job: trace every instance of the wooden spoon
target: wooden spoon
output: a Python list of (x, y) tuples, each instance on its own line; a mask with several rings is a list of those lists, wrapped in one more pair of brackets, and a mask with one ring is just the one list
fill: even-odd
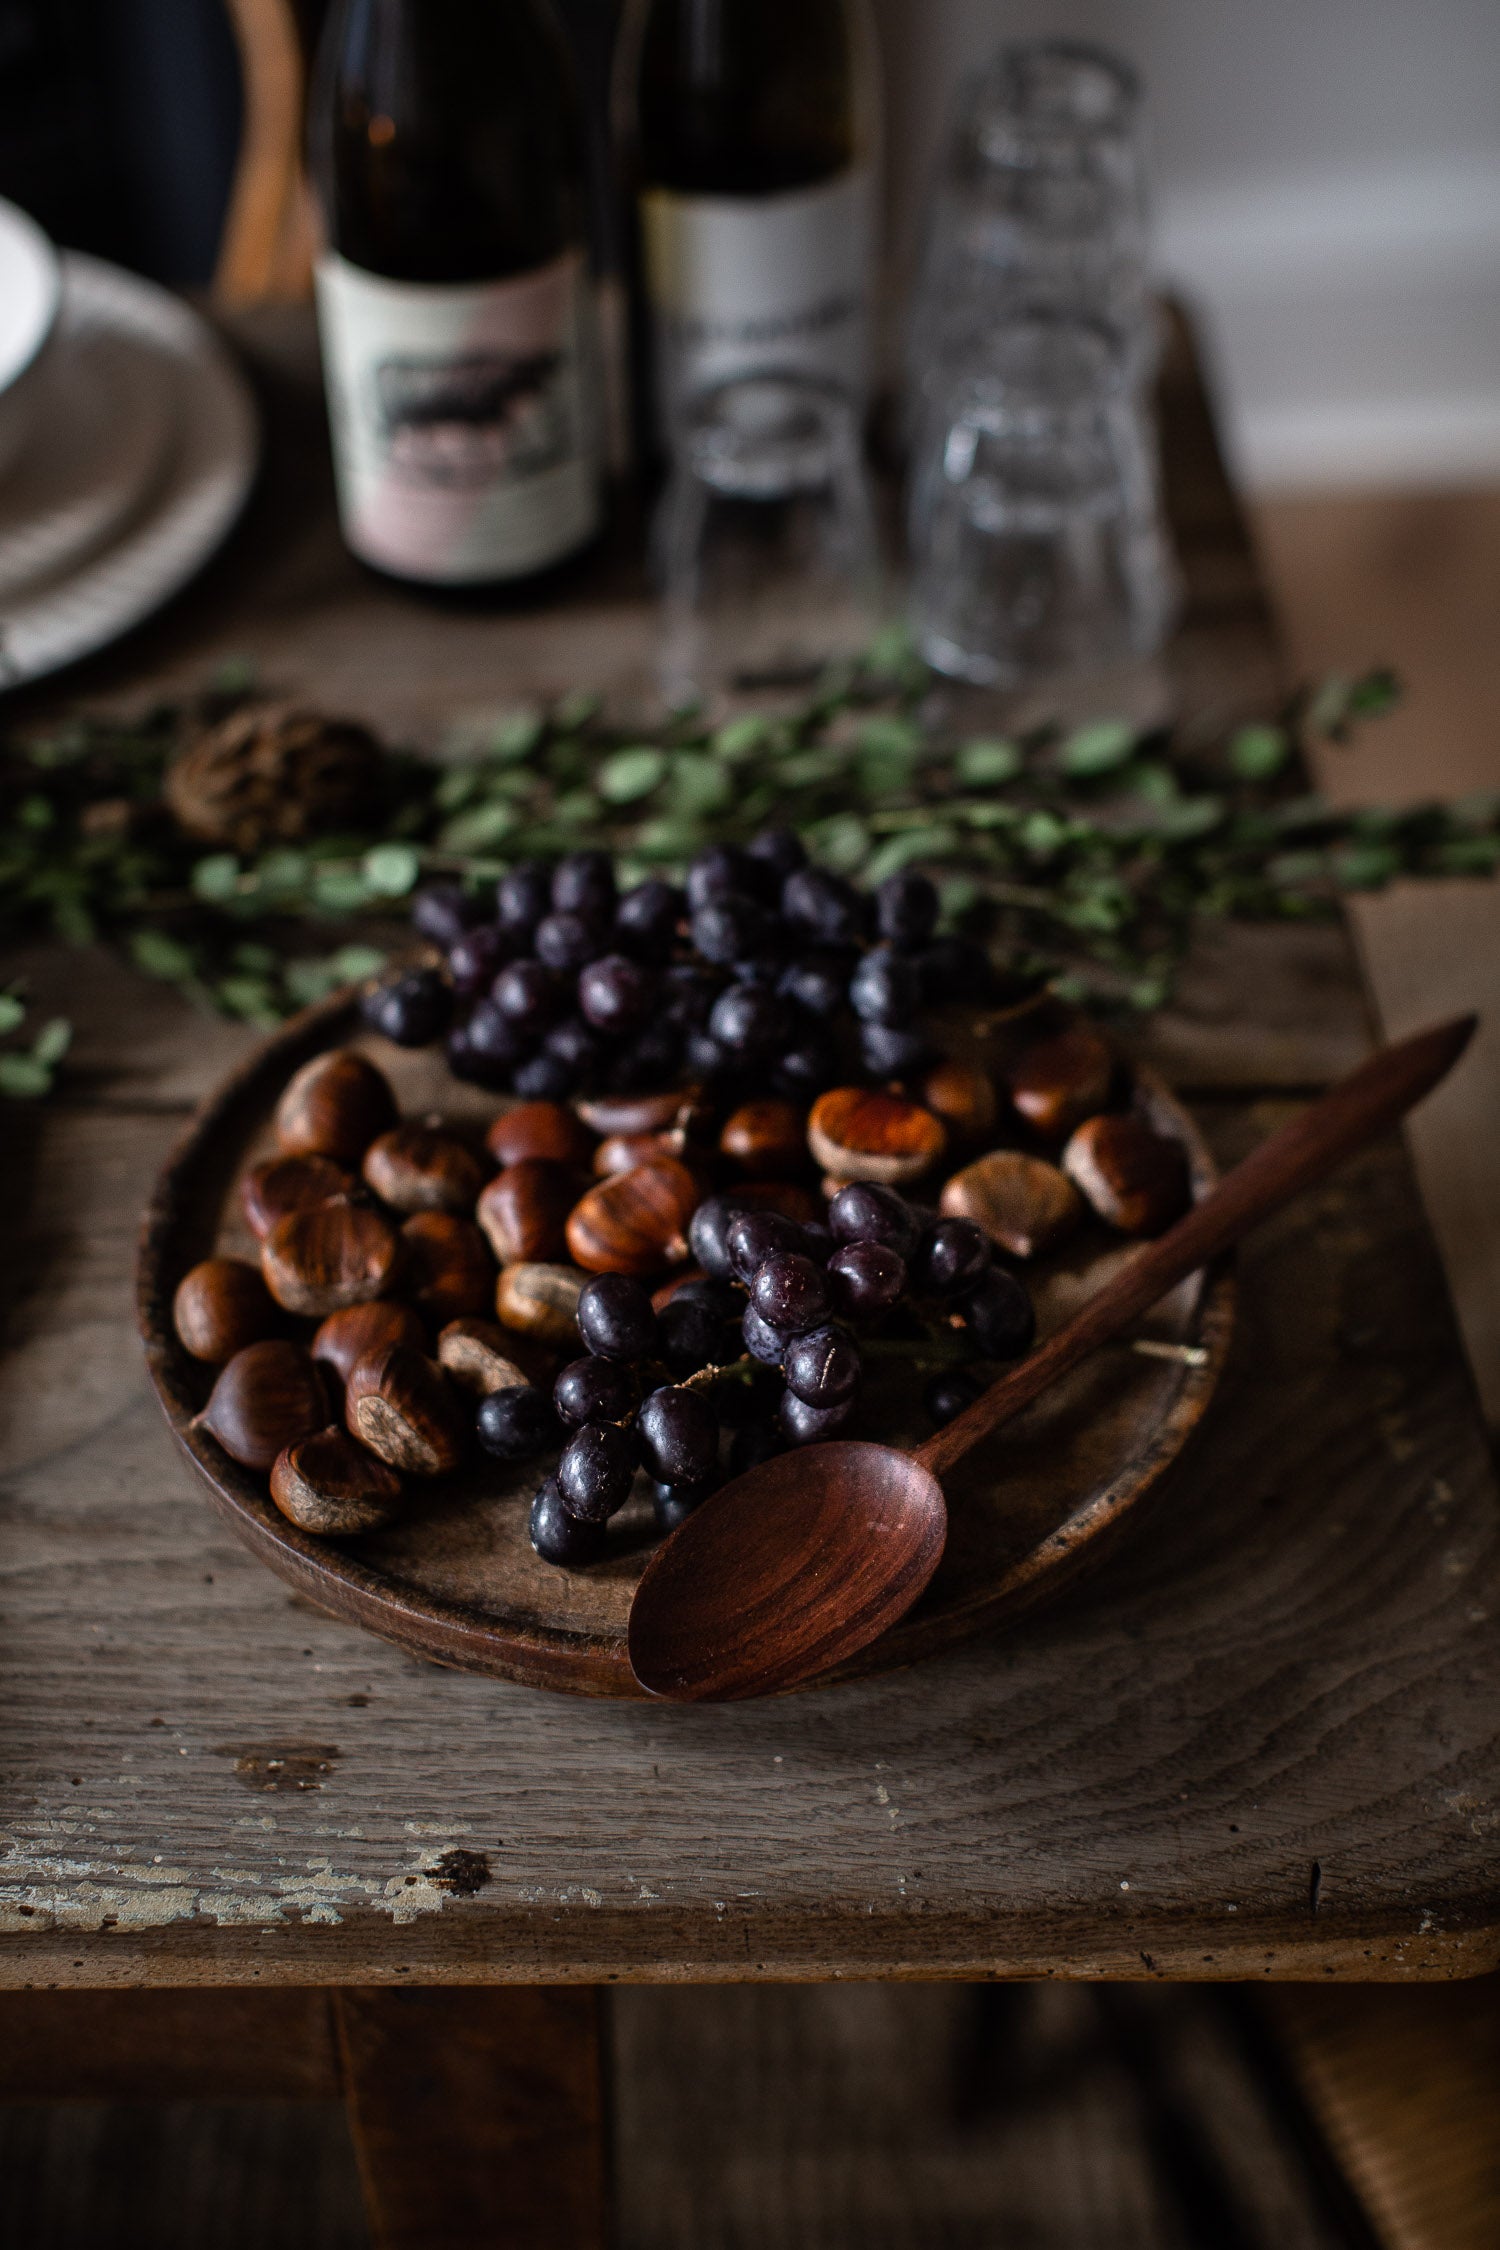
[(1165, 1234), (1139, 1251), (1066, 1325), (913, 1454), (869, 1442), (833, 1441), (776, 1457), (731, 1482), (704, 1504), (659, 1549), (640, 1580), (629, 1618), (628, 1651), (637, 1681), (657, 1696), (682, 1701), (742, 1699), (783, 1690), (845, 1661), (897, 1622), (924, 1591), (943, 1554), (947, 1518), (940, 1476), (1098, 1346), (1113, 1337), (1180, 1282), (1406, 1112), (1440, 1081), (1465, 1049), (1478, 1019), (1467, 1015), (1384, 1049), (1270, 1137)]

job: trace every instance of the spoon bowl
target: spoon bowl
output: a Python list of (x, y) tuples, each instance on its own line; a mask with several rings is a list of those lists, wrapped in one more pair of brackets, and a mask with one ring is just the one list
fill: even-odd
[(776, 1692), (836, 1666), (896, 1622), (920, 1596), (938, 1567), (946, 1540), (947, 1512), (941, 1485), (916, 1458), (875, 1442), (834, 1441), (775, 1457), (737, 1478), (704, 1503), (654, 1555), (637, 1590), (629, 1621), (629, 1656), (636, 1677), (649, 1691), (673, 1701), (730, 1700)]

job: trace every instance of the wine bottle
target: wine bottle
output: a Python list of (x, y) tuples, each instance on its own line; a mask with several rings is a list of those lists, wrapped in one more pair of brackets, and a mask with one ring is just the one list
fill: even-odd
[(584, 138), (567, 49), (546, 0), (336, 0), (321, 39), (310, 110), (310, 166), (325, 235), (315, 277), (341, 519), (348, 545), (364, 560), (403, 579), (456, 586), (522, 579), (547, 568), (586, 544), (599, 527), (601, 422), (586, 240)]
[(616, 114), (636, 192), (647, 354), (657, 438), (666, 439), (685, 401), (711, 386), (747, 373), (792, 373), (826, 380), (860, 403), (868, 389), (879, 107), (872, 38), (864, 0), (632, 0), (621, 41)]

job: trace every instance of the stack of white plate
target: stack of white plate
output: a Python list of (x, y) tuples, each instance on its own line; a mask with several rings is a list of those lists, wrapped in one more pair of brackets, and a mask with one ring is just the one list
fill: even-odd
[(258, 445), (256, 412), (244, 380), (210, 328), (182, 302), (152, 283), (80, 253), (58, 252), (23, 212), (0, 200), (0, 692), (48, 674), (117, 638), (169, 598), (203, 565), (233, 525), (253, 481)]

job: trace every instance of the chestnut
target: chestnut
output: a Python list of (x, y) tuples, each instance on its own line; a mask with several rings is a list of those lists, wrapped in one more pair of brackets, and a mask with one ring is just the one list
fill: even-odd
[(1073, 1231), (1083, 1218), (1084, 1202), (1071, 1180), (1054, 1165), (1040, 1158), (1013, 1150), (998, 1150), (977, 1159), (947, 1181), (940, 1196), (941, 1213), (974, 1221), (993, 1242), (1016, 1258), (1027, 1259), (1047, 1251)]
[(340, 1385), (345, 1385), (354, 1364), (372, 1351), (401, 1342), (424, 1349), (427, 1334), (416, 1312), (407, 1304), (380, 1299), (348, 1307), (327, 1316), (313, 1335), (311, 1347), (314, 1360), (332, 1369)]
[(551, 1263), (525, 1263), (503, 1268), (496, 1290), (496, 1311), (502, 1326), (559, 1350), (578, 1347), (577, 1304), (587, 1276), (574, 1267)]
[(939, 1161), (946, 1147), (946, 1130), (938, 1118), (920, 1105), (884, 1091), (847, 1086), (826, 1091), (814, 1105), (808, 1121), (807, 1140), (820, 1169), (842, 1183), (865, 1179), (897, 1187), (920, 1178)]
[(399, 1241), (392, 1223), (374, 1207), (340, 1199), (289, 1214), (275, 1226), (262, 1245), (262, 1271), (271, 1294), (286, 1311), (320, 1318), (341, 1308), (378, 1298), (391, 1286), (397, 1266)]
[(1186, 1152), (1181, 1142), (1155, 1131), (1138, 1113), (1095, 1115), (1076, 1129), (1063, 1152), (1064, 1169), (1102, 1219), (1120, 1232), (1140, 1236), (1157, 1234), (1184, 1212), (1190, 1199), (1190, 1178)]
[(560, 1259), (565, 1249), (565, 1222), (576, 1196), (575, 1173), (553, 1160), (528, 1156), (510, 1164), (485, 1186), (473, 1213), (500, 1265)]
[(677, 1158), (663, 1157), (603, 1180), (580, 1200), (567, 1219), (566, 1244), (575, 1263), (592, 1273), (654, 1274), (687, 1258), (686, 1229), (702, 1192), (694, 1173)]
[(279, 1454), (270, 1471), (270, 1497), (283, 1514), (300, 1529), (319, 1536), (349, 1536), (377, 1529), (390, 1521), (399, 1510), (403, 1489), (396, 1471), (352, 1439), (344, 1430), (332, 1425), (290, 1444)]
[(1113, 1054), (1104, 1039), (1088, 1027), (1078, 1026), (1027, 1046), (1010, 1068), (1008, 1076), (1014, 1108), (1043, 1139), (1064, 1141), (1080, 1123), (1102, 1109), (1110, 1097), (1114, 1071)]
[(680, 1112), (692, 1103), (693, 1096), (690, 1088), (656, 1093), (609, 1095), (580, 1099), (576, 1105), (578, 1114), (585, 1124), (600, 1136), (661, 1132), (672, 1128), (678, 1121)]
[(417, 1307), (436, 1327), (458, 1318), (479, 1314), (488, 1309), (494, 1284), (494, 1265), (483, 1235), (472, 1221), (446, 1212), (424, 1211), (407, 1218), (401, 1230), (403, 1284)]
[(345, 1421), (351, 1435), (391, 1467), (421, 1476), (437, 1476), (457, 1467), (463, 1455), (463, 1424), (458, 1404), (441, 1368), (422, 1352), (404, 1344), (375, 1351), (355, 1363), (346, 1388)]
[(745, 1173), (753, 1177), (775, 1178), (795, 1175), (808, 1167), (808, 1147), (805, 1114), (796, 1104), (776, 1097), (742, 1103), (726, 1120), (719, 1136), (719, 1151)]
[(508, 1355), (508, 1340), (504, 1331), (493, 1321), (471, 1317), (453, 1320), (442, 1329), (437, 1341), (437, 1359), (451, 1380), (467, 1391), (481, 1397), (505, 1389), (527, 1384), (531, 1379)]
[(173, 1298), (173, 1322), (179, 1339), (191, 1356), (217, 1365), (244, 1347), (272, 1335), (278, 1324), (277, 1309), (258, 1270), (246, 1261), (227, 1257), (211, 1257), (194, 1266), (182, 1279)]
[(921, 1088), (923, 1105), (942, 1121), (952, 1142), (961, 1145), (980, 1146), (994, 1133), (999, 1107), (995, 1087), (989, 1073), (974, 1063), (949, 1058), (938, 1062), (928, 1071)]
[(344, 1165), (357, 1166), (372, 1140), (397, 1122), (397, 1106), (391, 1087), (382, 1073), (362, 1055), (348, 1048), (316, 1055), (293, 1075), (276, 1106), (274, 1125), (278, 1147), (286, 1154), (324, 1156)]
[(365, 1182), (384, 1203), (406, 1215), (423, 1210), (441, 1210), (461, 1214), (471, 1212), (484, 1180), (484, 1168), (470, 1150), (435, 1121), (404, 1122), (377, 1137), (366, 1151), (362, 1169)]
[(266, 1472), (285, 1448), (328, 1424), (328, 1398), (319, 1372), (306, 1348), (286, 1340), (272, 1339), (248, 1345), (234, 1355), (221, 1370), (206, 1405), (191, 1426), (207, 1430), (233, 1459), (249, 1468)]
[(355, 1183), (352, 1174), (326, 1157), (310, 1155), (276, 1157), (254, 1167), (244, 1175), (240, 1185), (241, 1203), (247, 1226), (262, 1241), (279, 1221), (294, 1211), (307, 1209), (349, 1193)]
[(761, 1180), (737, 1182), (729, 1193), (733, 1204), (737, 1210), (773, 1210), (803, 1226), (823, 1222), (825, 1211), (816, 1194), (806, 1186), (796, 1182)]
[(587, 1168), (595, 1138), (573, 1109), (558, 1101), (538, 1100), (518, 1103), (495, 1118), (488, 1131), (486, 1145), (496, 1164), (505, 1167), (528, 1158), (540, 1158), (575, 1168)]
[(606, 1178), (662, 1156), (677, 1156), (680, 1152), (681, 1138), (674, 1130), (665, 1132), (611, 1134), (598, 1143), (593, 1153), (592, 1169), (597, 1178)]

